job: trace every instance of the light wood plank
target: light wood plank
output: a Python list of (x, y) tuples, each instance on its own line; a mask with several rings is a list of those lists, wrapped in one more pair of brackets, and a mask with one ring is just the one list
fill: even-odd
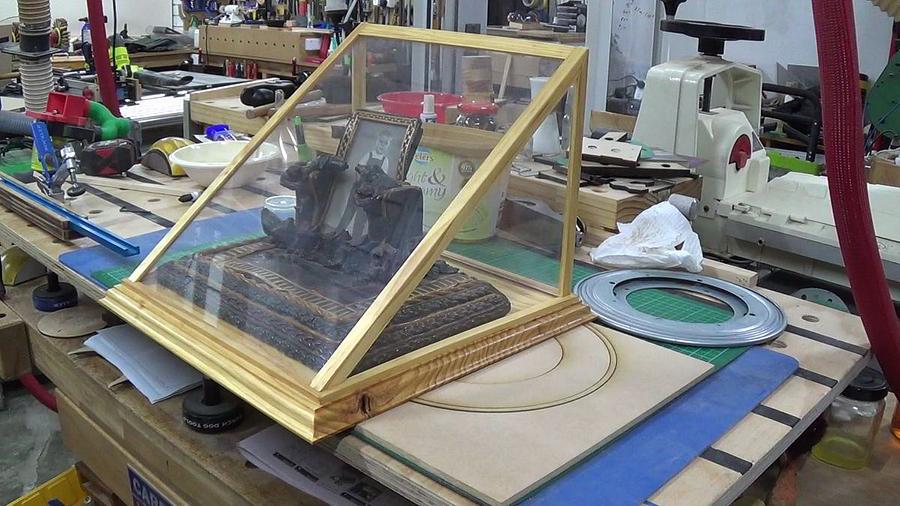
[(104, 476), (117, 478), (105, 483), (116, 495), (125, 500), (131, 498), (131, 487), (127, 470), (129, 466), (154, 487), (165, 497), (174, 503), (187, 504), (185, 497), (171, 489), (167, 482), (158, 478), (146, 468), (144, 464), (130, 454), (115, 440), (105, 435), (87, 413), (78, 407), (64, 395), (57, 392), (57, 399), (62, 437), (65, 445), (71, 450), (95, 472)]
[(802, 368), (823, 375), (836, 381), (844, 377), (861, 357), (860, 355), (853, 353), (788, 332), (784, 332), (778, 339), (766, 346), (774, 351), (796, 358)]
[[(572, 282), (574, 263), (574, 252), (576, 248), (576, 224), (581, 178), (581, 157), (570, 155), (568, 161), (567, 182), (563, 220), (562, 241), (560, 259), (562, 268), (559, 277), (559, 295), (564, 296), (572, 293)], [(569, 135), (570, 143), (569, 149), (570, 153), (579, 153), (582, 148), (582, 137), (587, 86), (587, 68), (585, 64), (576, 78), (574, 98), (571, 108), (570, 131)]]
[(417, 471), (389, 455), (351, 435), (339, 438), (328, 438), (319, 443), (340, 458), (417, 504), (432, 506), (456, 505), (461, 506), (475, 506), (475, 503), (426, 477)]
[[(712, 370), (711, 365), (610, 329), (588, 323), (562, 335), (531, 352), (519, 354), (499, 364), (415, 400), (360, 424), (354, 432), (425, 470), (428, 474), (448, 483), (487, 504), (512, 504), (553, 478), (629, 428)], [(515, 465), (497, 465), (497, 457)], [(555, 433), (565, 437), (545, 437)], [(645, 374), (651, 368), (656, 374)]]
[(774, 301), (785, 313), (791, 325), (820, 334), (834, 337), (845, 342), (868, 349), (870, 345), (860, 317), (784, 294), (759, 287), (758, 292)]
[(351, 52), (351, 99), (352, 111), (356, 111), (362, 108), (366, 103), (367, 87), (367, 50), (368, 44), (364, 38), (356, 41)]
[(651, 497), (648, 501), (660, 506), (693, 506), (716, 503), (721, 490), (737, 480), (741, 474), (703, 459), (695, 459), (673, 479)]
[(753, 464), (757, 463), (767, 454), (771, 447), (790, 433), (790, 427), (770, 419), (750, 413), (712, 446), (717, 449), (738, 457)]
[[(403, 356), (352, 376), (345, 382), (335, 387), (321, 392), (320, 399), (326, 402), (365, 388), (400, 372), (411, 364), (416, 364), (434, 360), (445, 353), (457, 350), (475, 341), (480, 335), (484, 329), (476, 328), (423, 348), (418, 349)], [(527, 324), (531, 320), (535, 320), (572, 307), (578, 301), (573, 297), (549, 300), (542, 303), (538, 303), (525, 310), (514, 313), (492, 322), (491, 331), (496, 332), (504, 332), (515, 327)]]
[(107, 188), (125, 190), (129, 190), (158, 195), (165, 195), (178, 197), (185, 194), (186, 191), (164, 185), (153, 184), (138, 182), (124, 177), (118, 178), (89, 176), (85, 175), (79, 175), (78, 181), (97, 188)]
[(28, 344), (27, 329), (21, 318), (8, 306), (0, 301), (0, 381), (10, 381), (17, 380), (22, 374), (31, 372), (31, 357)]
[(767, 398), (762, 404), (789, 414), (798, 418), (802, 418), (814, 408), (830, 391), (828, 387), (799, 377), (793, 376)]

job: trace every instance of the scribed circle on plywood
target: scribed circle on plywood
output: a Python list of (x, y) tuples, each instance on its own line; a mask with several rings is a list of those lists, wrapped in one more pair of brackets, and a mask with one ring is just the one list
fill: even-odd
[(528, 411), (552, 407), (574, 401), (590, 394), (604, 385), (614, 374), (617, 360), (614, 348), (597, 328), (582, 326), (550, 339), (492, 365), (439, 388), (426, 393), (411, 402), (449, 410), (494, 413)]

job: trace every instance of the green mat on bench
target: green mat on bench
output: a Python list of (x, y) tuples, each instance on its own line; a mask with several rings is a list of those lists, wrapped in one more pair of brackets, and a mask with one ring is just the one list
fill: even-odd
[[(486, 241), (475, 243), (454, 242), (448, 247), (449, 251), (551, 286), (558, 284), (559, 263), (557, 259), (509, 240), (497, 237)], [(633, 307), (647, 313), (677, 321), (697, 323), (716, 323), (730, 319), (730, 312), (718, 306), (663, 290), (648, 289), (634, 292), (628, 300)], [(731, 348), (706, 348), (656, 343), (665, 347), (710, 363), (718, 369), (729, 363), (746, 351), (747, 347)], [(91, 273), (94, 277), (109, 289), (128, 277), (138, 264), (134, 263)], [(202, 245), (164, 256), (164, 261), (173, 260), (185, 255), (211, 248), (255, 238), (248, 236), (212, 244)], [(599, 267), (576, 262), (573, 271), (573, 283), (602, 271)]]
[[(558, 283), (559, 260), (509, 240), (496, 237), (486, 241), (477, 243), (452, 243), (448, 250), (454, 253), (466, 256), (474, 260), (497, 267), (554, 287)], [(627, 300), (633, 307), (646, 313), (676, 321), (703, 324), (713, 324), (725, 321), (732, 316), (730, 311), (716, 305), (704, 303), (695, 297), (680, 296), (676, 293), (655, 289), (647, 289), (634, 292)], [(746, 351), (748, 347), (726, 348), (709, 348), (655, 343), (689, 356), (708, 362), (718, 369), (726, 365)], [(602, 271), (599, 267), (576, 262), (573, 271), (573, 284), (587, 277)]]

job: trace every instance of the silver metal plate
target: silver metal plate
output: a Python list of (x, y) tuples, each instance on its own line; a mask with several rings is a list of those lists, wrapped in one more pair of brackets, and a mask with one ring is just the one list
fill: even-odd
[[(659, 270), (621, 270), (602, 273), (584, 279), (576, 285), (575, 291), (581, 299), (605, 325), (639, 337), (676, 344), (709, 347), (726, 347), (762, 344), (775, 338), (783, 332), (787, 324), (786, 318), (780, 308), (767, 298), (753, 291), (735, 284), (711, 277), (690, 273)], [(643, 289), (673, 289), (695, 294), (702, 299), (712, 298), (733, 312), (732, 319), (719, 323), (702, 323), (682, 322), (648, 314), (632, 307), (627, 300), (628, 295)]]

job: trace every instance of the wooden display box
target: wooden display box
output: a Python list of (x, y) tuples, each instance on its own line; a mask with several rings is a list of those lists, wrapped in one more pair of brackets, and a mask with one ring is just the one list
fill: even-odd
[[(307, 441), (317, 441), (416, 396), (593, 319), (591, 313), (571, 292), (580, 158), (570, 160), (558, 250), (542, 255), (550, 262), (550, 277), (540, 282), (513, 271), (515, 266), (490, 265), (449, 249), (472, 216), (484, 212), (496, 183), (505, 179), (513, 161), (574, 85), (569, 149), (580, 153), (587, 72), (586, 49), (477, 35), (363, 24), (311, 75), (223, 171), (125, 282), (108, 291), (101, 303), (207, 375)], [(301, 254), (288, 248), (253, 258), (284, 266), (265, 272), (272, 293), (234, 289), (255, 273), (242, 253), (273, 237), (221, 245), (221, 237), (233, 229), (202, 213), (209, 204), (225, 205), (242, 210), (226, 220), (266, 218), (262, 200), (243, 201), (246, 192), (232, 190), (225, 185), (246, 166), (251, 167), (266, 143), (282, 143), (301, 98), (338, 72), (351, 72), (347, 97), (353, 111), (365, 110), (366, 86), (382, 85), (380, 74), (369, 72), (366, 47), (375, 44), (415, 59), (428, 44), (444, 51), (444, 59), (474, 52), (503, 52), (515, 57), (539, 57), (552, 64), (548, 82), (501, 135), (449, 125), (427, 125), (416, 134), (417, 145), (480, 155), (484, 159), (459, 168), (466, 176), (441, 214), (414, 242), (395, 270), (387, 269), (383, 283), (360, 312), (356, 297), (320, 297), (347, 280), (346, 265), (340, 263), (315, 283), (329, 285), (316, 292), (294, 280), (312, 276)], [(509, 312), (485, 322), (461, 310), (454, 333), (439, 340), (425, 339), (417, 347), (367, 367), (363, 359), (380, 337), (410, 318), (407, 301), (443, 301), (456, 285), (434, 283), (443, 276), (467, 279), (507, 298)], [(336, 150), (358, 174), (352, 195), (356, 206), (368, 205), (368, 179), (373, 173), (372, 152), (361, 162), (351, 146)], [(327, 360), (314, 366), (307, 361), (309, 334), (337, 344)], [(363, 141), (381, 139), (387, 124), (418, 124), (377, 112), (373, 117), (385, 122), (381, 127), (358, 128)], [(337, 241), (351, 230), (370, 245), (379, 228), (370, 216), (367, 231), (360, 231), (343, 220), (331, 240)], [(348, 326), (330, 334), (319, 329), (334, 315), (360, 314)], [(424, 192), (423, 187), (405, 182), (405, 174), (397, 173), (388, 187)], [(220, 241), (216, 246), (195, 246), (189, 241), (204, 234)], [(298, 206), (291, 227), (302, 222), (305, 205), (298, 190)], [(379, 246), (371, 250), (372, 258), (394, 255), (398, 250)], [(287, 295), (303, 301), (298, 308), (280, 305)], [(427, 286), (441, 285), (442, 295), (429, 299)], [(282, 179), (298, 167), (285, 158)], [(412, 335), (446, 332), (419, 327)], [(325, 208), (333, 203), (337, 190), (331, 190)], [(382, 179), (389, 173), (376, 161)], [(370, 286), (361, 280), (355, 292)], [(308, 333), (290, 334), (302, 326)], [(185, 280), (182, 288), (170, 279)], [(426, 311), (419, 321), (435, 315)]]

